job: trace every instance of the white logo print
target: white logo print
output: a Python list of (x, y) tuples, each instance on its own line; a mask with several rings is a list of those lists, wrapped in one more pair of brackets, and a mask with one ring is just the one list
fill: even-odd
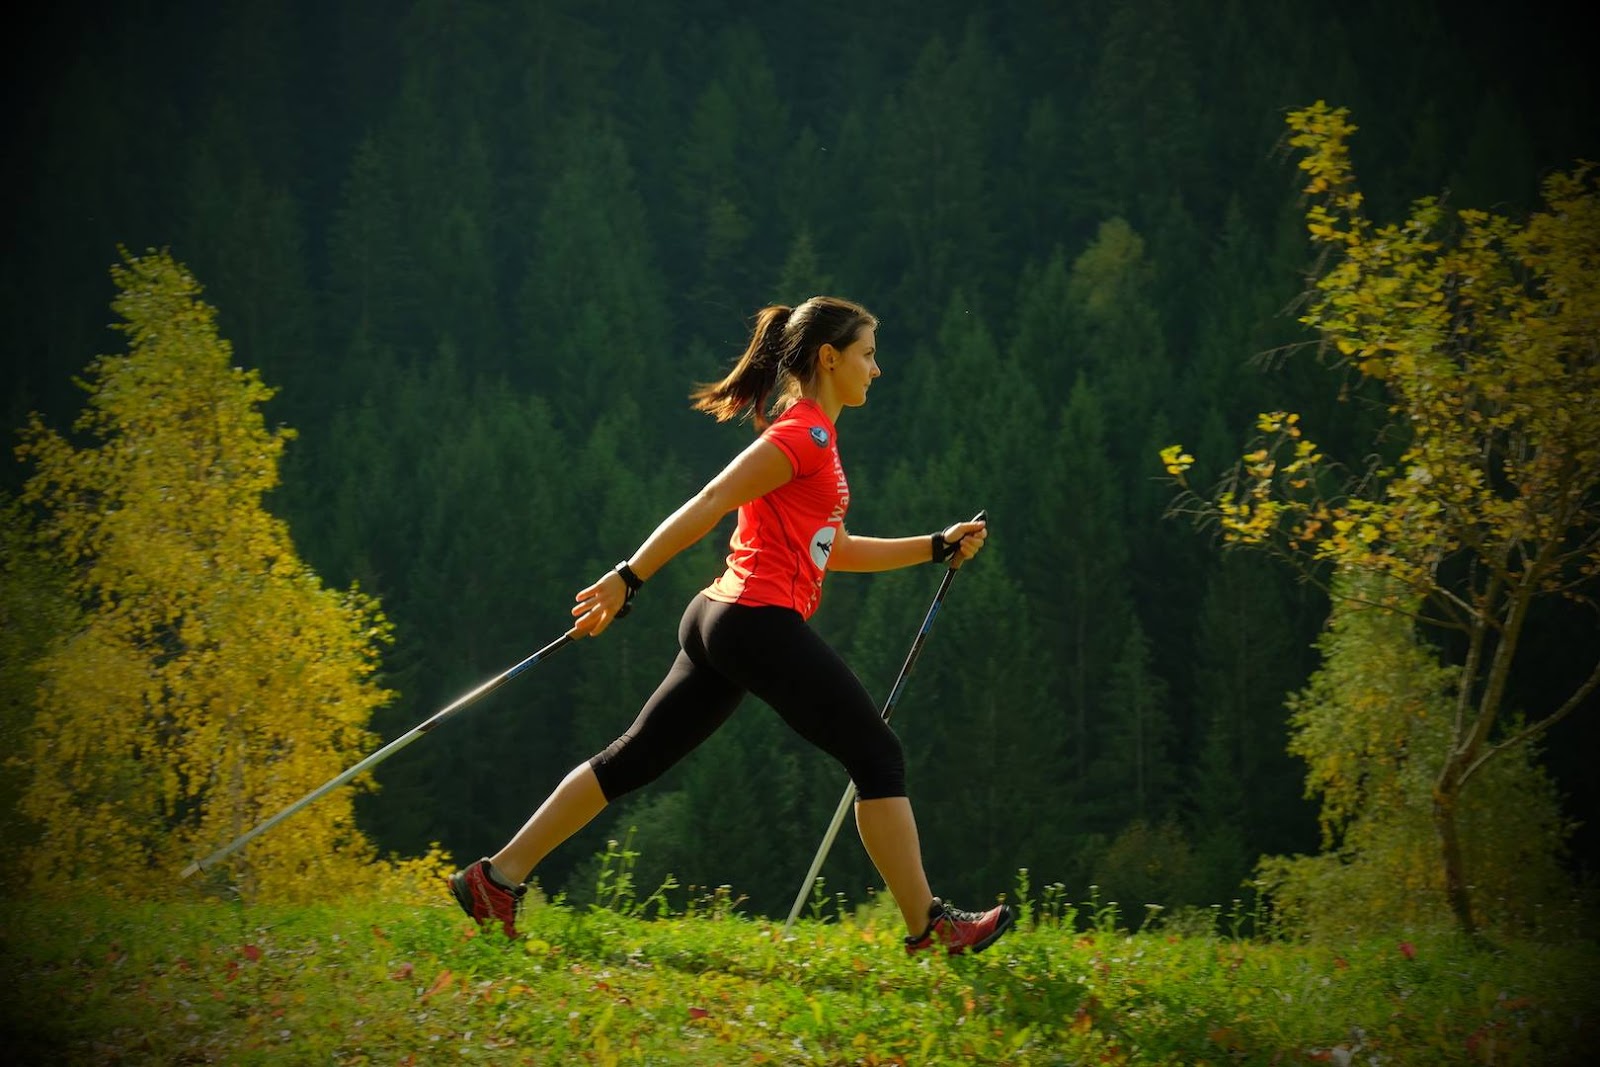
[(831, 525), (820, 528), (810, 539), (810, 556), (815, 566), (820, 570), (825, 570), (836, 536), (837, 528)]

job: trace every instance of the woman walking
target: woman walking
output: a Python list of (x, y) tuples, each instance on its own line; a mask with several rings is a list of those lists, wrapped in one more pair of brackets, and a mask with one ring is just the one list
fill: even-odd
[(917, 828), (907, 795), (902, 747), (857, 677), (809, 625), (827, 570), (869, 572), (975, 556), (987, 536), (983, 522), (960, 522), (934, 534), (897, 538), (860, 537), (848, 533), (843, 522), (850, 499), (834, 426), (844, 408), (862, 406), (876, 377), (875, 318), (857, 303), (815, 296), (796, 307), (770, 306), (759, 312), (746, 350), (722, 381), (702, 385), (692, 394), (693, 406), (721, 421), (751, 416), (761, 435), (694, 496), (661, 523), (635, 552), (577, 595), (571, 637), (596, 637), (628, 611), (639, 588), (678, 553), (703, 538), (729, 511), (739, 511), (725, 572), (692, 599), (679, 626), (680, 651), (665, 678), (625, 733), (594, 757), (573, 769), (504, 848), (449, 877), (450, 888), (463, 909), (478, 922), (499, 921), (510, 938), (526, 878), (548, 853), (592, 820), (607, 804), (655, 779), (722, 726), (747, 691), (774, 708), (794, 730), (842, 763), (857, 789), (856, 818), (863, 845), (903, 914), (908, 953), (940, 945), (952, 954), (984, 949), (1013, 925), (1013, 912), (1005, 904), (981, 913), (959, 911), (932, 894), (922, 863)]

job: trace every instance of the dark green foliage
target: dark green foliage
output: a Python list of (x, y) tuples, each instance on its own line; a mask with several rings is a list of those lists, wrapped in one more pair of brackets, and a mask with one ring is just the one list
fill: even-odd
[[(1172, 900), (1227, 901), (1261, 851), (1312, 851), (1317, 827), (1287, 742), (1285, 694), (1305, 684), (1326, 602), (1166, 521), (1156, 449), (1176, 437), (1231, 455), (1262, 407), (1299, 409), (1344, 453), (1382, 448), (1360, 394), (1343, 397), (1312, 359), (1256, 360), (1309, 342), (1289, 311), (1308, 256), (1292, 171), (1277, 155), (1285, 110), (1321, 97), (1353, 107), (1383, 206), (1447, 188), (1457, 205), (1528, 204), (1542, 173), (1598, 151), (1586, 111), (1595, 75), (1549, 32), (1493, 33), (1426, 4), (1309, 8), (1236, 1), (1188, 12), (1170, 4), (815, 4), (803, 9), (553, 0), (298, 4), (184, 3), (78, 19), (46, 14), (18, 44), (3, 191), (12, 217), (0, 272), (7, 426), (35, 408), (60, 421), (78, 405), (69, 378), (104, 346), (105, 266), (121, 245), (172, 247), (204, 281), (238, 361), (281, 389), (269, 417), (297, 428), (273, 502), (318, 573), (378, 596), (397, 630), (384, 681), (402, 694), (373, 724), (389, 739), (562, 632), (572, 594), (631, 548), (750, 438), (687, 412), (685, 394), (736, 356), (757, 307), (835, 291), (879, 312), (880, 385), (840, 426), (856, 533), (924, 532), (988, 508), (991, 548), (958, 580), (897, 714), (934, 885), (974, 906), (1006, 888), (1019, 865), (1041, 885), (1165, 863)], [(384, 766), (359, 812), (384, 850), (417, 851), (433, 839), (468, 858), (493, 849), (567, 769), (623, 730), (670, 660), (681, 606), (719, 570), (730, 522), (652, 581), (625, 624), (546, 665)], [(785, 909), (844, 786), (844, 775), (752, 700), (721, 735), (642, 796), (628, 799), (538, 872), (550, 889), (584, 882), (583, 858), (636, 824), (646, 864), (687, 884), (734, 884), (757, 910)], [(939, 580), (930, 568), (881, 576), (834, 575), (815, 624), (884, 698)], [(848, 826), (826, 876), (856, 897), (875, 879)], [(1551, 745), (1581, 752), (1595, 728), (1580, 714)], [(1519, 703), (1537, 704), (1542, 679), (1520, 679)], [(1591, 789), (1577, 760), (1566, 784)]]
[[(1189, 684), (1199, 716), (1196, 748), (1217, 747), (1200, 764), (1217, 759), (1216, 772), (1225, 773), (1241, 796), (1250, 854), (1284, 847), (1298, 838), (1311, 809), (1301, 801), (1303, 767), (1282, 760), (1289, 738), (1282, 698), (1314, 664), (1303, 641), (1297, 646), (1294, 635), (1304, 626), (1294, 616), (1285, 576), (1268, 561), (1245, 559), (1231, 553), (1211, 574), (1200, 604)], [(1214, 810), (1196, 822), (1202, 832), (1217, 826)]]

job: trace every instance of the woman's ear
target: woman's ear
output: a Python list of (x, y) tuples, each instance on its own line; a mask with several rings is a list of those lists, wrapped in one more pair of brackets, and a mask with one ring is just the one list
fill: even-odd
[(820, 346), (818, 353), (818, 362), (823, 369), (831, 371), (840, 357), (840, 353), (836, 346), (831, 343), (825, 343)]

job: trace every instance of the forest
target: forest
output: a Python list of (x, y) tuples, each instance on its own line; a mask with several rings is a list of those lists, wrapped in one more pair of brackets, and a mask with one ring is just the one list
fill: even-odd
[[(360, 589), (387, 617), (370, 741), (390, 740), (564, 631), (573, 594), (627, 554), (750, 439), (752, 428), (691, 413), (686, 396), (739, 355), (758, 308), (831, 292), (875, 312), (882, 380), (839, 427), (855, 534), (923, 534), (987, 510), (989, 546), (953, 583), (895, 715), (934, 891), (982, 902), (1028, 878), (1132, 905), (1209, 905), (1251, 895), (1260, 857), (1314, 854), (1327, 846), (1305, 760), (1291, 751), (1291, 699), (1311, 700), (1332, 605), (1323, 586), (1176, 514), (1161, 449), (1180, 441), (1198, 457), (1189, 483), (1214, 484), (1250, 445), (1261, 411), (1294, 410), (1328, 450), (1359, 458), (1391, 447), (1381, 393), (1321, 358), (1317, 334), (1300, 320), (1315, 255), (1285, 116), (1322, 100), (1351, 113), (1353, 162), (1372, 218), (1397, 221), (1422, 196), (1521, 219), (1538, 208), (1545, 178), (1599, 155), (1595, 76), (1574, 29), (1553, 13), (1437, 3), (1063, 2), (804, 4), (443, 0), (252, 3), (59, 5), (36, 14), (9, 71), (4, 395), (6, 428), (41, 424), (70, 435), (85, 366), (120, 343), (107, 328), (120, 256), (161, 248), (194, 273), (239, 366), (260, 372), (267, 424), (293, 429), (265, 504), (328, 586)], [(435, 843), (461, 861), (494, 851), (568, 769), (622, 732), (671, 660), (682, 606), (721, 570), (731, 519), (648, 583), (626, 621), (551, 658), (380, 767), (354, 819), (380, 852), (416, 857)], [(848, 778), (752, 698), (716, 737), (648, 789), (615, 805), (535, 872), (545, 892), (586, 896), (608, 839), (629, 842), (645, 893), (671, 874), (686, 891), (729, 885), (752, 913), (783, 914)], [(814, 623), (880, 699), (887, 696), (941, 576), (933, 566), (877, 575), (832, 574)], [(1550, 848), (1575, 886), (1596, 874), (1595, 694), (1539, 740), (1529, 773), (1558, 799)], [(1578, 689), (1600, 644), (1592, 610), (1557, 600), (1530, 613), (1505, 705), (1535, 718)], [(25, 752), (34, 682), (24, 667), (61, 637), (37, 611), (6, 629), (3, 739)], [(877, 888), (867, 856), (847, 829), (824, 869), (827, 892), (862, 902)], [(1423, 633), (1432, 664), (1461, 658), (1450, 638)], [(17, 497), (31, 466), (7, 460), (0, 488)], [(13, 807), (22, 782), (13, 765), (0, 800)], [(38, 835), (8, 814), (10, 843)]]

